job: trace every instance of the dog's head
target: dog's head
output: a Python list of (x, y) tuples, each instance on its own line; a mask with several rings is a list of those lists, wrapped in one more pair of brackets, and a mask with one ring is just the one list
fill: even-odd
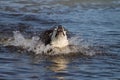
[(58, 48), (64, 47), (68, 45), (68, 41), (66, 31), (62, 25), (58, 25), (58, 26), (54, 28), (52, 33), (51, 36), (51, 45), (55, 47), (60, 47)]
[(64, 36), (62, 37), (67, 36), (66, 31), (62, 25), (59, 25), (53, 29), (52, 36), (51, 35), (52, 38), (50, 39), (54, 38), (58, 38)]

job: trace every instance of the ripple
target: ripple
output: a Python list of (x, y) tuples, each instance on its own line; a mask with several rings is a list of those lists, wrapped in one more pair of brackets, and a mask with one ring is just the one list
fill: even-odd
[[(78, 79), (87, 80), (97, 80), (95, 79), (104, 80), (119, 80), (120, 78), (119, 74), (120, 72), (120, 53), (119, 55), (120, 49), (120, 32), (119, 34), (120, 29), (119, 24), (120, 26), (120, 1), (118, 0), (84, 0), (29, 0), (1, 0), (0, 3), (0, 79), (3, 80), (35, 80), (33, 79), (39, 80), (43, 79), (44, 80), (80, 80)], [(92, 50), (97, 55), (91, 56), (81, 56), (81, 52), (79, 55), (72, 56), (74, 55), (68, 56), (47, 56), (33, 55), (30, 51), (30, 55), (23, 51), (23, 53), (15, 52), (17, 49), (13, 47), (9, 49), (14, 51), (8, 51), (1, 43), (5, 43), (5, 41), (9, 39), (7, 38), (12, 38), (13, 34), (12, 31), (21, 31), (21, 32), (24, 36), (24, 37), (29, 39), (33, 36), (39, 36), (40, 32), (47, 29), (56, 24), (60, 24), (65, 25), (66, 28), (71, 32), (79, 37), (76, 41), (75, 39), (76, 44), (80, 40), (81, 45), (85, 48), (83, 51), (89, 53), (87, 54), (92, 54)], [(85, 46), (88, 45), (89, 43), (89, 46)]]

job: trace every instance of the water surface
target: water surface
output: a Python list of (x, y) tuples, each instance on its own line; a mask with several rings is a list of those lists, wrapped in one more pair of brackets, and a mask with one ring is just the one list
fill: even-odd
[[(0, 0), (0, 43), (3, 43), (5, 39), (7, 39), (13, 36), (12, 30), (13, 31), (19, 30), (24, 36), (30, 38), (31, 36), (38, 35), (44, 30), (49, 28), (56, 24), (61, 24), (71, 32), (76, 35), (80, 37), (84, 42), (85, 43), (81, 45), (84, 46), (88, 45), (95, 48), (95, 55), (93, 56), (89, 55), (85, 56), (81, 56), (81, 55), (71, 57), (67, 56), (63, 57), (64, 56), (47, 57), (43, 57), (31, 55), (24, 53), (19, 53), (19, 51), (10, 51), (7, 49), (1, 44), (0, 47), (0, 79), (5, 80), (80, 80), (78, 79), (85, 80), (102, 80), (100, 79), (109, 80), (119, 80), (120, 78), (120, 53), (120, 14), (120, 1), (118, 0), (84, 0), (38, 0)], [(100, 55), (96, 54), (98, 49), (102, 52)]]

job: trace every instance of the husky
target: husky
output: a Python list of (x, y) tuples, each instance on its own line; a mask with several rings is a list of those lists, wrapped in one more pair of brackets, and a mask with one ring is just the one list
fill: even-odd
[(59, 25), (55, 27), (50, 29), (43, 32), (41, 37), (40, 38), (43, 43), (45, 43), (45, 45), (50, 45), (55, 48), (62, 48), (68, 46), (69, 44), (67, 33), (67, 29), (66, 31), (65, 28), (61, 25)]

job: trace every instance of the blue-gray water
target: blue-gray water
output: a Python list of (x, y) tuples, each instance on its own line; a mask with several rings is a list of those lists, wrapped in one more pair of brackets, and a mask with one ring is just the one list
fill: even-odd
[(0, 79), (3, 80), (103, 80), (120, 80), (120, 0), (0, 0), (0, 43), (5, 42), (3, 41), (7, 38), (12, 37), (12, 31), (18, 30), (22, 32), (26, 37), (31, 36), (28, 34), (34, 35), (39, 34), (42, 30), (47, 29), (52, 26), (56, 24), (61, 24), (65, 26), (69, 31), (76, 35), (81, 37), (86, 43), (87, 44), (89, 44), (102, 53), (99, 55), (97, 54), (93, 56), (84, 56), (66, 57), (61, 57), (57, 56), (53, 57), (43, 57), (26, 54), (17, 52), (18, 51), (10, 51), (5, 48), (4, 48), (2, 44), (0, 46)]

